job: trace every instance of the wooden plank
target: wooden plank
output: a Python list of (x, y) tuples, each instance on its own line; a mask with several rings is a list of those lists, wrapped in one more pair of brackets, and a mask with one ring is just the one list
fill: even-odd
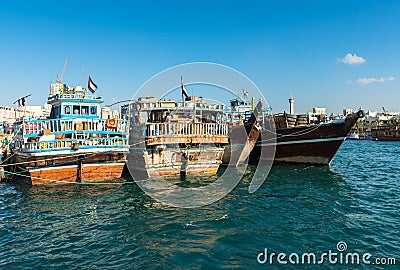
[(31, 181), (32, 185), (43, 184), (47, 184), (69, 182), (76, 182), (77, 170), (77, 166), (66, 166), (62, 167), (57, 167), (51, 168), (30, 170), (29, 172), (31, 177)]
[(92, 165), (84, 164), (82, 168), (82, 177), (81, 181), (87, 181), (112, 180), (116, 178), (121, 178), (122, 172), (125, 164), (117, 163), (112, 163), (108, 164), (102, 164)]

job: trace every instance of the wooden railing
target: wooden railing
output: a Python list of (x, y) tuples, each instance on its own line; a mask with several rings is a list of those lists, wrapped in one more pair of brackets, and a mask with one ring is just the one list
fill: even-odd
[(118, 120), (118, 124), (117, 129), (106, 128), (106, 119), (70, 119), (66, 120), (60, 119), (47, 119), (45, 120), (29, 120), (24, 123), (24, 134), (40, 134), (44, 130), (49, 130), (53, 133), (64, 132), (82, 130), (94, 131), (101, 132), (127, 132), (127, 121), (122, 119)]
[(150, 137), (154, 136), (175, 135), (201, 135), (216, 136), (221, 135), (226, 136), (228, 133), (228, 124), (210, 123), (147, 123), (146, 126), (146, 132), (147, 130), (146, 136)]
[(67, 140), (56, 140), (36, 142), (28, 142), (24, 144), (25, 150), (23, 151), (30, 152), (45, 151), (49, 151), (66, 149), (71, 149), (74, 143), (77, 143), (79, 147), (83, 149), (88, 148), (125, 148), (128, 144), (128, 138), (112, 137), (110, 138), (93, 138), (89, 139)]

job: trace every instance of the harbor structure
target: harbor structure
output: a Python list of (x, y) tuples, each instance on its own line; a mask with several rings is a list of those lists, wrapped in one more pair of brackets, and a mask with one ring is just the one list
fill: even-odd
[(293, 115), (295, 114), (294, 109), (294, 99), (292, 95), (289, 99), (289, 114)]

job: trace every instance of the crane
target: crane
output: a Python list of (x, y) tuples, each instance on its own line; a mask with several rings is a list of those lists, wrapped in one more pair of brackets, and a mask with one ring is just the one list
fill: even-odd
[(62, 79), (63, 79), (66, 68), (68, 63), (69, 56), (68, 54), (64, 63), (63, 69), (60, 78), (57, 74), (57, 78), (56, 80), (58, 83), (62, 83)]

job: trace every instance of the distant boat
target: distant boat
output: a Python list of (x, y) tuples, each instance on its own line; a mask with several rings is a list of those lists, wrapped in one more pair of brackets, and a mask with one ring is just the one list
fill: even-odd
[(347, 139), (352, 140), (359, 140), (360, 138), (359, 134), (355, 133), (350, 133), (347, 138)]
[(372, 138), (376, 140), (387, 141), (400, 141), (400, 124), (396, 123), (392, 123), (394, 124), (388, 124), (374, 128), (371, 130), (372, 136)]
[(100, 97), (88, 94), (86, 90), (79, 86), (72, 88), (60, 82), (51, 83), (48, 104), (52, 105), (50, 117), (46, 119), (27, 119), (23, 117), (14, 124), (15, 137), (14, 142), (10, 144), (10, 158), (5, 171), (11, 172), (10, 178), (24, 179), (33, 185), (37, 184), (79, 182), (109, 180), (120, 178), (124, 167), (128, 150), (128, 125), (127, 120), (119, 119), (101, 119), (101, 104), (104, 100)]

